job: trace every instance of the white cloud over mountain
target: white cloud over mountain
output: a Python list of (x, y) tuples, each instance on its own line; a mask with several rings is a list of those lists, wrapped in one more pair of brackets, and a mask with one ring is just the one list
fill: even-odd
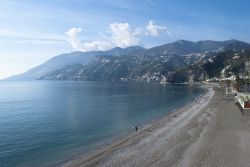
[(74, 49), (80, 49), (81, 47), (81, 41), (78, 39), (77, 34), (81, 32), (81, 28), (73, 28), (69, 29), (65, 34), (68, 36), (68, 40), (71, 44)]
[(151, 36), (155, 37), (160, 35), (163, 32), (167, 33), (171, 37), (171, 33), (167, 30), (167, 27), (163, 26), (156, 25), (151, 19), (146, 27), (132, 28), (131, 27), (128, 23), (113, 23), (109, 25), (108, 30), (108, 34), (106, 39), (102, 41), (98, 41), (84, 42), (79, 39), (78, 34), (83, 30), (80, 28), (72, 28), (68, 30), (65, 34), (68, 36), (68, 40), (74, 49), (82, 51), (101, 50), (105, 50), (109, 49), (113, 47), (120, 47), (124, 48), (125, 47), (137, 45), (141, 43), (141, 38), (146, 35), (147, 36)]
[(109, 42), (103, 41), (98, 41), (84, 42), (80, 41), (80, 40), (77, 35), (82, 31), (81, 28), (71, 28), (65, 33), (68, 37), (68, 40), (74, 49), (82, 51), (99, 50), (103, 50), (107, 49), (111, 47), (111, 44)]
[(140, 35), (135, 29), (131, 29), (129, 24), (127, 23), (114, 23), (109, 25), (111, 26), (109, 27), (112, 35), (112, 42), (117, 46), (122, 47), (126, 47), (134, 45), (138, 45), (140, 40), (139, 35)]
[(155, 36), (159, 36), (161, 32), (165, 32), (167, 29), (167, 27), (163, 26), (156, 25), (151, 19), (146, 27), (148, 35)]
[(105, 41), (94, 41), (90, 42), (84, 42), (83, 45), (83, 49), (82, 49), (83, 51), (98, 50), (106, 50), (111, 48), (112, 46), (109, 42)]

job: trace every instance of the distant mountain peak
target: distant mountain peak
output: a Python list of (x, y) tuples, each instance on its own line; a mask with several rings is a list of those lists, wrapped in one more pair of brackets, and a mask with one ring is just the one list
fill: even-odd
[(115, 47), (107, 51), (109, 51), (120, 50), (118, 51), (123, 50), (138, 49), (146, 49), (144, 47), (135, 45), (136, 46), (131, 46), (123, 48), (121, 47)]
[(130, 46), (125, 48), (117, 47), (116, 47), (105, 52), (108, 54), (116, 56), (127, 55), (129, 54), (142, 52), (146, 50), (146, 49), (140, 46)]
[(225, 41), (232, 42), (242, 42), (242, 41), (234, 39), (230, 39)]
[(194, 42), (182, 39), (180, 39), (175, 42), (177, 43), (192, 43)]

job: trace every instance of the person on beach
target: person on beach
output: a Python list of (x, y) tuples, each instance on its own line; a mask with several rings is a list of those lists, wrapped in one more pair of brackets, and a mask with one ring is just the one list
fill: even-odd
[(133, 126), (133, 130), (138, 131), (138, 127), (137, 126)]

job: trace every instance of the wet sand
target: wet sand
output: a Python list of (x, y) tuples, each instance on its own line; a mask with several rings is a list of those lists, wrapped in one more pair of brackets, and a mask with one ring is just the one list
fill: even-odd
[(152, 124), (122, 140), (119, 141), (97, 153), (72, 161), (63, 166), (67, 167), (98, 166), (147, 166), (190, 167), (198, 166), (207, 167), (227, 166), (228, 167), (249, 166), (250, 162), (250, 116), (243, 116), (238, 106), (234, 104), (234, 99), (231, 97), (225, 97), (224, 90), (217, 88), (209, 88), (207, 93), (192, 103)]

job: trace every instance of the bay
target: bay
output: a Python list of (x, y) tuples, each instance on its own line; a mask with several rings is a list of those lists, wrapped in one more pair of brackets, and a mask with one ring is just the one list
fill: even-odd
[(78, 155), (91, 151), (108, 142), (115, 136), (132, 130), (132, 126), (136, 125), (140, 127), (164, 116), (175, 109), (183, 106), (203, 93), (203, 89), (194, 86), (186, 85), (164, 85), (144, 83), (118, 83), (96, 82), (70, 81), (0, 81), (0, 167), (7, 167), (42, 166), (53, 166), (69, 160)]

